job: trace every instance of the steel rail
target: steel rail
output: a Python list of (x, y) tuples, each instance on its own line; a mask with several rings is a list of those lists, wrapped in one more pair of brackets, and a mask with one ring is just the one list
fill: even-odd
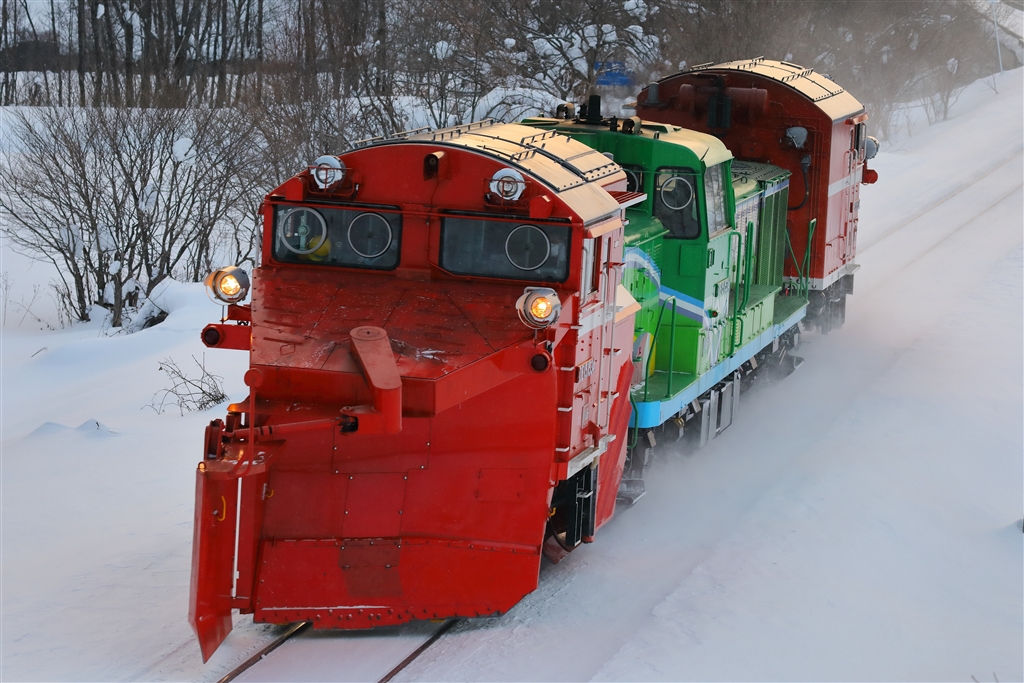
[[(229, 683), (260, 662), (270, 653), (292, 637), (297, 635), (311, 626), (309, 622), (297, 622), (247, 660), (220, 679), (217, 683)], [(390, 669), (386, 675), (380, 679), (378, 683), (388, 683), (456, 624), (460, 619), (448, 619), (440, 627), (415, 650), (394, 667)]]
[(306, 629), (311, 624), (308, 622), (297, 622), (288, 627), (287, 630), (247, 660), (220, 679), (217, 683), (228, 683), (234, 680), (240, 675), (263, 659), (267, 655), (292, 637)]
[[(905, 227), (945, 204), (959, 195), (1012, 163), (1017, 161), (1022, 152), (1022, 148), (1017, 147), (1007, 156), (999, 159), (981, 173), (939, 199), (931, 202), (898, 224), (875, 236), (873, 240), (865, 244), (858, 244), (857, 255), (865, 253), (870, 249), (885, 240)], [(1002, 201), (1005, 197), (996, 202)]]
[(390, 683), (391, 679), (404, 669), (458, 622), (460, 619), (449, 619), (424, 643), (378, 681), (378, 683)]

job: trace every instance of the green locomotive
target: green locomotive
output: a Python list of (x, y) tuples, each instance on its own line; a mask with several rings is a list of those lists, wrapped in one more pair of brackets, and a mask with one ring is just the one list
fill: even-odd
[(654, 429), (664, 426), (694, 433), (700, 447), (730, 425), (737, 408), (742, 379), (762, 365), (790, 370), (800, 360), (788, 353), (799, 344), (799, 322), (805, 315), (808, 301), (806, 284), (784, 282), (783, 271), (787, 246), (786, 221), (790, 171), (774, 165), (737, 160), (717, 137), (671, 125), (600, 116), (600, 97), (593, 96), (576, 117), (572, 105), (560, 105), (556, 118), (530, 118), (523, 124), (558, 131), (608, 155), (627, 172), (629, 197), (622, 197), (628, 221), (625, 236), (622, 283), (643, 307), (636, 315), (630, 461), (619, 497), (633, 503), (644, 491), (642, 475), (649, 447), (656, 442)]

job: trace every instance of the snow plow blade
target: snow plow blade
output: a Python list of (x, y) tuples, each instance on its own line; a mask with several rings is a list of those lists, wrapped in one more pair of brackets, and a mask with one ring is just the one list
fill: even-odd
[(205, 663), (232, 630), (231, 606), (233, 582), (233, 563), (237, 499), (237, 479), (211, 479), (206, 472), (205, 462), (199, 464), (196, 480), (196, 495), (190, 592), (189, 622), (199, 641)]

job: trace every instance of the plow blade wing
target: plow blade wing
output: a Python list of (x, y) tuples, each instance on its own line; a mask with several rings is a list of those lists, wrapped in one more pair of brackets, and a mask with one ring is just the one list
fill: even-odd
[(208, 660), (232, 630), (231, 604), (232, 599), (238, 479), (211, 479), (202, 464), (197, 470), (195, 511), (190, 592), (189, 621), (200, 643), (204, 662)]

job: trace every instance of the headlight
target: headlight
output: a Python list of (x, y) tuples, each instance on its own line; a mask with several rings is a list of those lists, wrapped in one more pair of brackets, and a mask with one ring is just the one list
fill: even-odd
[(540, 329), (548, 326), (557, 320), (560, 314), (561, 304), (555, 289), (547, 288), (527, 287), (517, 302), (517, 309), (521, 321), (529, 327), (536, 329)]
[(336, 156), (328, 155), (324, 155), (317, 158), (309, 168), (315, 182), (319, 189), (324, 190), (330, 190), (343, 179), (346, 171), (346, 167)]
[(489, 183), (489, 190), (495, 197), (501, 201), (508, 202), (515, 202), (519, 200), (525, 188), (525, 180), (522, 174), (515, 170), (510, 168), (503, 168), (496, 172), (492, 177)]
[(215, 271), (206, 277), (204, 283), (208, 289), (208, 294), (217, 301), (228, 304), (233, 304), (243, 300), (248, 293), (250, 286), (250, 280), (245, 271), (235, 265)]
[(878, 140), (872, 136), (867, 136), (865, 143), (865, 160), (870, 160), (874, 158), (880, 147)]

